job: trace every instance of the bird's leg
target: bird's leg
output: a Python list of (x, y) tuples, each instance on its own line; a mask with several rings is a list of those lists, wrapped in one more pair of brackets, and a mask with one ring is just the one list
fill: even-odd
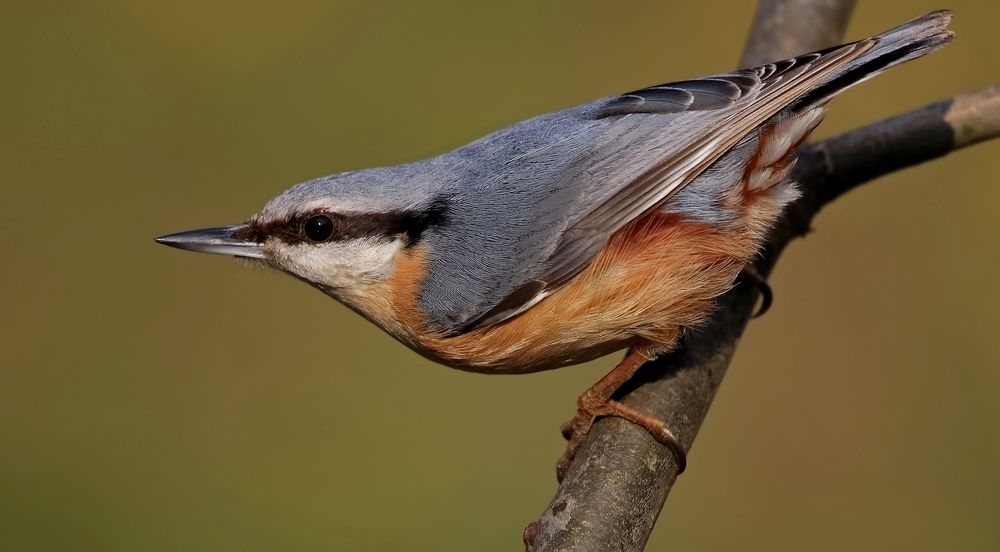
[(753, 266), (748, 264), (740, 272), (737, 277), (738, 280), (752, 286), (756, 287), (761, 295), (761, 305), (757, 311), (753, 316), (755, 318), (762, 316), (770, 309), (773, 301), (773, 292), (766, 280)]
[(569, 441), (566, 450), (557, 463), (557, 477), (561, 481), (573, 460), (577, 450), (588, 433), (596, 417), (603, 416), (614, 416), (626, 419), (644, 428), (656, 439), (671, 449), (675, 455), (679, 466), (678, 474), (684, 470), (686, 463), (686, 454), (682, 446), (663, 421), (644, 413), (638, 411), (611, 398), (618, 388), (631, 378), (644, 363), (652, 358), (649, 354), (650, 349), (643, 346), (634, 346), (617, 366), (581, 395), (578, 399), (578, 412), (574, 418), (562, 426), (562, 433)]

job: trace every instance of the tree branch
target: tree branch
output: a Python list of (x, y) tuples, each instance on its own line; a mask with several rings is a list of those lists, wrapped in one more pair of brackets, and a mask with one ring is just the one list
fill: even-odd
[(839, 43), (842, 39), (857, 0), (760, 0), (740, 62), (740, 67), (750, 67), (790, 57)]
[[(539, 521), (530, 525), (525, 533), (526, 548), (538, 552), (562, 550), (642, 550), (677, 475), (677, 463), (671, 452), (638, 426), (617, 418), (604, 418), (596, 422), (554, 497)], [(852, 189), (879, 176), (938, 157), (980, 141), (1000, 136), (1000, 87), (996, 86), (959, 96), (800, 149), (798, 163), (791, 176), (798, 181), (804, 197), (794, 203), (773, 231), (755, 268), (767, 276), (787, 243), (807, 232), (811, 221), (823, 206)], [(740, 284), (720, 299), (717, 313), (708, 325), (687, 335), (678, 351), (646, 364), (624, 392), (622, 402), (665, 420), (685, 448), (689, 450), (728, 366), (757, 299), (757, 290)], [(743, 62), (751, 64), (825, 47), (840, 40), (855, 1), (762, 0)], [(778, 33), (783, 37), (770, 51), (763, 44)], [(794, 34), (786, 32), (782, 22), (796, 21)], [(827, 28), (811, 13), (825, 13)], [(804, 10), (801, 21), (794, 10)]]

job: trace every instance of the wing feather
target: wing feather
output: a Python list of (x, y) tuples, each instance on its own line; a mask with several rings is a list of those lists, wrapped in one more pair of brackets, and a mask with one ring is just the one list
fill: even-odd
[(783, 110), (810, 109), (840, 91), (891, 66), (933, 51), (951, 40), (948, 12), (933, 12), (873, 38), (748, 69), (698, 79), (665, 83), (519, 123), (453, 152), (441, 162), (458, 169), (448, 229), (429, 229), (432, 255), (419, 301), (433, 328), (450, 333), (460, 333), (498, 323), (531, 307), (586, 268), (612, 235), (633, 220), (660, 207), (759, 126)]
[[(653, 114), (684, 105), (685, 110), (729, 108), (730, 112), (715, 125), (706, 128), (682, 148), (660, 159), (606, 201), (596, 207), (565, 230), (539, 276), (529, 283), (540, 294), (562, 285), (585, 268), (611, 235), (634, 219), (661, 206), (747, 134), (796, 98), (812, 88), (838, 68), (859, 56), (871, 47), (873, 41), (867, 40), (737, 73), (656, 86), (629, 93), (609, 101), (600, 111), (600, 117)], [(468, 329), (494, 324), (526, 309), (538, 301), (526, 301), (521, 287), (468, 325)], [(689, 93), (691, 102), (664, 102), (665, 92)]]

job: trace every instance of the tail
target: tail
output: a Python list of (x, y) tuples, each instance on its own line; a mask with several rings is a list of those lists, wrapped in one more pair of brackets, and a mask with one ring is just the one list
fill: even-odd
[(795, 101), (792, 108), (800, 109), (824, 103), (834, 96), (855, 85), (869, 79), (898, 64), (921, 57), (934, 51), (953, 41), (955, 36), (953, 32), (947, 29), (953, 15), (950, 10), (937, 10), (924, 15), (874, 37), (860, 41), (856, 44), (872, 43), (867, 51), (832, 74), (816, 87)]

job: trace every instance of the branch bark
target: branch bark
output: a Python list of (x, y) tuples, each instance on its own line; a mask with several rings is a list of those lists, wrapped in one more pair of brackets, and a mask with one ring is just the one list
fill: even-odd
[[(544, 514), (525, 531), (526, 547), (534, 551), (642, 550), (677, 475), (676, 458), (644, 430), (619, 418), (598, 419)], [(804, 197), (794, 203), (773, 231), (755, 268), (764, 276), (769, 274), (784, 247), (793, 239), (805, 234), (818, 210), (846, 192), (881, 175), (930, 160), (978, 142), (1000, 136), (1000, 85), (942, 101), (800, 149), (798, 163), (791, 177), (798, 181)], [(723, 377), (758, 298), (754, 287), (739, 285), (720, 299), (717, 313), (706, 327), (689, 333), (678, 351), (646, 364), (623, 393), (622, 402), (665, 420), (685, 448), (689, 450)], [(840, 41), (855, 1), (761, 0), (743, 60), (745, 66), (825, 47)]]
[(857, 0), (760, 0), (740, 62), (740, 67), (750, 67), (812, 51), (841, 42)]

